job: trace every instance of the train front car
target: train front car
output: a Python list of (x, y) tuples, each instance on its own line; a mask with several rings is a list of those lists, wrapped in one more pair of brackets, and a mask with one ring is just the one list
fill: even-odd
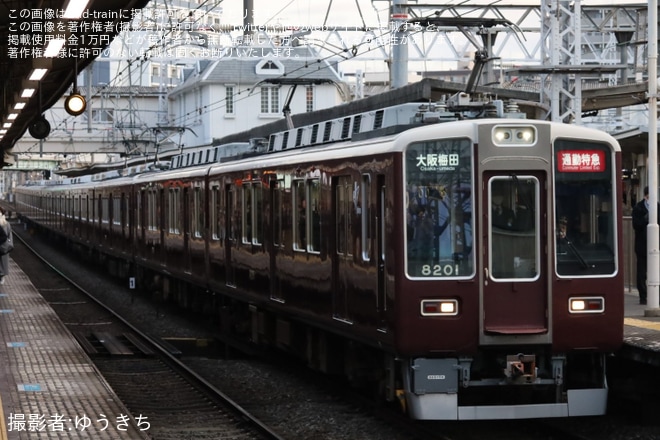
[(399, 196), (403, 207), (401, 248), (405, 255), (397, 287), (396, 344), (402, 363), (403, 393), (411, 417), (418, 419), (504, 419), (601, 415), (606, 412), (607, 390), (605, 359), (623, 343), (623, 284), (620, 217), (620, 150), (616, 141), (605, 133), (580, 127), (537, 121), (490, 120), (455, 122), (422, 128), (402, 135), (402, 174), (404, 185)]

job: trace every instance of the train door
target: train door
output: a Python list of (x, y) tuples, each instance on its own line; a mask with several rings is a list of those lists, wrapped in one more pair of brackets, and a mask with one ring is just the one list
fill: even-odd
[(225, 223), (226, 228), (225, 235), (225, 281), (227, 286), (236, 287), (235, 274), (232, 258), (232, 249), (235, 245), (238, 239), (238, 229), (240, 225), (240, 219), (236, 216), (238, 212), (235, 187), (232, 185), (227, 185), (225, 189), (225, 216), (226, 214)]
[(190, 205), (191, 203), (190, 186), (185, 186), (183, 189), (183, 213), (182, 211), (183, 219), (183, 268), (184, 272), (189, 274), (192, 272), (190, 244), (192, 227), (191, 214), (192, 216)]
[(377, 204), (376, 235), (378, 283), (377, 290), (377, 305), (379, 328), (386, 329), (386, 317), (387, 305), (386, 300), (387, 296), (385, 272), (386, 268), (385, 260), (387, 247), (386, 236), (386, 212), (387, 202), (385, 180), (385, 175), (377, 175)]
[(167, 260), (166, 245), (165, 239), (166, 237), (166, 229), (168, 226), (166, 220), (168, 217), (168, 213), (171, 208), (168, 203), (168, 200), (164, 189), (160, 188), (158, 192), (158, 206), (161, 208), (158, 211), (158, 228), (159, 232), (158, 251), (157, 255), (161, 264), (165, 265)]
[(519, 174), (509, 173), (485, 173), (483, 183), (484, 235), (484, 282), (482, 304), (483, 330), (486, 335), (525, 335), (544, 334), (548, 332), (548, 295), (546, 279), (547, 257), (544, 248), (543, 225), (546, 218), (544, 189), (546, 181), (541, 174), (526, 171)]
[(348, 275), (352, 270), (353, 251), (352, 247), (353, 241), (351, 200), (353, 179), (349, 176), (335, 177), (333, 184), (333, 193), (335, 220), (335, 251), (332, 256), (333, 266), (333, 318), (350, 322), (348, 298)]
[(281, 280), (278, 268), (277, 269), (278, 253), (279, 249), (283, 246), (283, 194), (284, 182), (273, 178), (270, 182), (270, 187), (269, 204), (270, 212), (265, 213), (270, 220), (270, 232), (269, 230), (270, 238), (268, 241), (269, 250), (268, 248), (270, 267), (270, 299), (276, 301), (281, 302), (285, 302), (281, 286)]

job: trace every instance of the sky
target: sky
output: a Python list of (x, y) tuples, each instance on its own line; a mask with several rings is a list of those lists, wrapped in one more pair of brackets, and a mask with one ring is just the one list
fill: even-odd
[[(281, 1), (268, 0), (254, 0), (254, 8), (255, 22), (261, 24), (273, 24), (277, 22), (294, 26), (315, 25), (322, 25), (327, 18), (326, 24), (337, 25), (362, 25), (362, 16), (366, 24), (370, 26), (376, 26), (380, 23), (386, 23), (388, 18), (390, 1), (386, 0), (288, 0)], [(453, 5), (535, 5), (541, 3), (531, 0), (449, 0), (443, 1), (431, 0), (423, 4)], [(242, 0), (225, 0), (219, 3), (224, 10), (226, 23), (241, 23), (244, 10)], [(610, 5), (635, 4), (646, 5), (648, 2), (637, 0), (582, 0), (581, 5)], [(402, 0), (402, 2), (409, 3), (414, 5), (419, 2)]]
[[(389, 2), (385, 0), (377, 0), (372, 3), (370, 0), (358, 0), (359, 8), (355, 0), (297, 0), (275, 1), (271, 0), (253, 0), (255, 22), (259, 24), (284, 24), (294, 26), (324, 25), (324, 21), (329, 25), (362, 25), (361, 13), (367, 25), (374, 26), (378, 25), (378, 16), (380, 12), (381, 20), (387, 21)], [(245, 9), (241, 0), (225, 0), (220, 5), (224, 11), (225, 22), (234, 24), (242, 22)]]

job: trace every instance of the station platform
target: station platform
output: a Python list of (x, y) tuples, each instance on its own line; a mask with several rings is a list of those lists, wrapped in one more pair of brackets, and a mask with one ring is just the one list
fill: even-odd
[(660, 315), (660, 313), (646, 313), (649, 305), (640, 305), (638, 294), (636, 289), (625, 292), (624, 345), (618, 355), (628, 359), (634, 360), (660, 368), (660, 316), (644, 316), (647, 315)]
[(15, 262), (10, 257), (10, 271), (0, 289), (0, 419), (0, 440), (11, 439), (150, 439), (148, 415), (132, 415), (118, 398), (72, 335)]

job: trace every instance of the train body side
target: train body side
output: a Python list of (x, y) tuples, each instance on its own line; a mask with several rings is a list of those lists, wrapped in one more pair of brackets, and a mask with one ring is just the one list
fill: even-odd
[[(18, 210), (26, 218), (130, 264), (126, 271), (146, 284), (182, 297), (184, 303), (217, 293), (224, 298), (218, 306), (235, 329), (244, 328), (253, 342), (266, 342), (301, 353), (312, 364), (349, 370), (352, 377), (376, 370), (389, 400), (401, 389), (412, 417), (423, 419), (521, 418), (603, 414), (607, 399), (604, 356), (621, 346), (623, 334), (623, 285), (621, 241), (620, 150), (612, 137), (589, 129), (547, 122), (487, 120), (443, 123), (408, 130), (396, 135), (277, 153), (211, 165), (149, 173), (95, 184), (64, 187), (25, 187), (17, 189)], [(60, 214), (86, 204), (88, 214)], [(72, 197), (89, 201), (53, 203), (53, 199)], [(557, 232), (567, 224), (570, 240)], [(500, 221), (502, 207), (512, 214)]]

